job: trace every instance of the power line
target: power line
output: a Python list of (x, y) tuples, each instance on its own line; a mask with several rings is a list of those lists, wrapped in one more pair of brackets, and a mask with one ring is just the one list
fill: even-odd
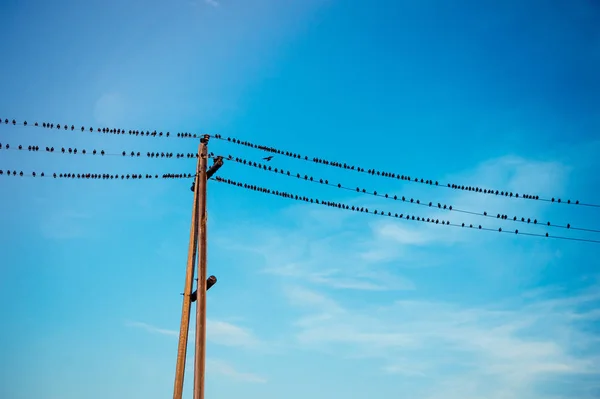
[(195, 177), (195, 175), (190, 173), (176, 174), (171, 173), (161, 174), (147, 174), (129, 173), (125, 174), (113, 173), (70, 173), (60, 173), (32, 172), (26, 173), (22, 171), (12, 170), (0, 170), (0, 177), (4, 176), (9, 177), (19, 177), (42, 178), (54, 179), (103, 180), (125, 180), (158, 179), (187, 179)]
[[(147, 137), (186, 138), (198, 139), (203, 135), (187, 133), (178, 133), (174, 135), (169, 132), (142, 130), (144, 129), (138, 130), (105, 127), (101, 128), (87, 127), (84, 126), (76, 127), (72, 124), (64, 124), (47, 122), (37, 123), (39, 122), (29, 123), (26, 121), (18, 122), (13, 118), (10, 122), (9, 119), (4, 119), (4, 124), (7, 125), (29, 127), (33, 127), (69, 131), (73, 131), (77, 130), (83, 132), (98, 133), (118, 135), (123, 135)], [(2, 122), (2, 118), (0, 118), (0, 125)]]
[(407, 215), (375, 210), (370, 211), (367, 207), (350, 206), (342, 203), (329, 201), (320, 201), (316, 199), (304, 196), (271, 189), (219, 177), (212, 178), (212, 180), (257, 192), (274, 195), (289, 199), (351, 211), (370, 214), (374, 216), (379, 216), (416, 221), (431, 224), (439, 224), (448, 226), (466, 228), (494, 232), (522, 235), (533, 237), (543, 237), (563, 240), (585, 242), (600, 244), (600, 240), (589, 239), (558, 236), (552, 236), (547, 233), (541, 234), (522, 232), (518, 230), (510, 231), (503, 230), (502, 228), (496, 229), (487, 228), (480, 225), (476, 226), (472, 224), (458, 224), (447, 221), (436, 219), (412, 215)]
[(148, 152), (144, 153), (139, 151), (123, 151), (119, 153), (110, 153), (103, 150), (90, 150), (67, 147), (68, 148), (62, 147), (60, 149), (52, 147), (45, 147), (45, 150), (36, 145), (37, 146), (30, 145), (26, 147), (22, 145), (15, 146), (13, 145), (0, 143), (0, 150), (6, 150), (35, 152), (44, 151), (48, 153), (71, 155), (90, 155), (111, 156), (115, 156), (135, 158), (145, 157), (150, 158), (183, 159), (188, 159), (197, 158), (197, 154), (191, 153), (155, 152)]
[(552, 224), (550, 221), (542, 222), (530, 217), (523, 217), (519, 218), (515, 216), (511, 218), (507, 215), (498, 213), (494, 215), (487, 212), (477, 212), (459, 209), (451, 205), (429, 202), (423, 202), (418, 199), (411, 198), (409, 199), (404, 196), (383, 194), (377, 191), (370, 191), (359, 187), (353, 188), (339, 184), (332, 183), (326, 179), (318, 179), (305, 174), (295, 173), (282, 169), (236, 157), (230, 155), (225, 158), (242, 165), (256, 168), (265, 171), (285, 176), (310, 182), (368, 195), (380, 197), (388, 199), (425, 207), (434, 208), (477, 216), (509, 221), (519, 223), (523, 223), (562, 229), (568, 229), (596, 233), (600, 233), (599, 229), (593, 229), (577, 227), (573, 227), (570, 223), (563, 225)]
[(382, 171), (374, 169), (368, 169), (343, 162), (337, 162), (315, 157), (311, 158), (294, 152), (281, 150), (276, 148), (257, 144), (229, 137), (225, 138), (221, 135), (211, 136), (223, 141), (256, 149), (271, 153), (328, 166), (364, 173), (415, 183), (424, 184), (430, 186), (441, 187), (458, 190), (506, 197), (510, 198), (536, 200), (544, 202), (572, 205), (578, 205), (587, 207), (600, 208), (600, 204), (588, 203), (583, 203), (578, 200), (572, 201), (569, 199), (565, 201), (560, 198), (543, 198), (538, 195), (514, 193), (508, 190), (502, 190), (478, 187), (470, 185), (447, 183), (445, 185), (431, 179), (416, 178), (406, 174)]
[[(252, 143), (229, 137), (225, 138), (220, 134), (210, 136), (217, 139), (273, 153), (320, 164), (389, 178), (401, 180), (413, 183), (419, 183), (437, 187), (441, 187), (471, 192), (503, 196), (507, 198), (517, 198), (535, 200), (545, 202), (572, 205), (580, 205), (586, 207), (600, 208), (600, 204), (588, 203), (583, 203), (578, 200), (574, 201), (568, 200), (564, 201), (560, 198), (543, 198), (538, 195), (514, 193), (508, 190), (503, 190), (484, 188), (474, 186), (449, 183), (445, 185), (431, 179), (413, 178), (409, 175), (363, 168), (359, 166), (352, 166), (346, 163), (331, 161), (320, 158), (304, 156), (294, 152), (281, 150), (276, 148)], [(178, 133), (172, 136), (170, 132), (161, 132), (145, 130), (129, 130), (117, 128), (95, 128), (82, 126), (78, 129), (72, 124), (56, 124), (48, 122), (37, 123), (19, 122), (5, 118), (3, 123), (7, 125), (33, 127), (71, 131), (77, 130), (108, 134), (150, 137), (170, 137), (198, 139), (203, 135), (194, 133)]]

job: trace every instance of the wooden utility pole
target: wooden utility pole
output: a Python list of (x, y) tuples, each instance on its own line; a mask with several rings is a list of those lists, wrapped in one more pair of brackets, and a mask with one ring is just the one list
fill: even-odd
[[(204, 195), (200, 193), (199, 175), (202, 159), (201, 155), (206, 147), (205, 143), (200, 142), (198, 151), (197, 172), (194, 187), (194, 196), (192, 209), (191, 228), (189, 241), (187, 265), (183, 298), (182, 314), (180, 328), (176, 368), (174, 392), (173, 399), (182, 399), (188, 338), (191, 306), (191, 298), (193, 287), (195, 262), (198, 238), (198, 222), (199, 200)], [(204, 165), (206, 165), (206, 159), (204, 159)]]
[[(182, 312), (173, 399), (182, 399), (190, 318), (191, 302), (196, 302), (197, 308), (196, 319), (194, 379), (194, 399), (204, 399), (205, 352), (206, 342), (206, 292), (218, 281), (214, 275), (207, 278), (207, 229), (206, 194), (208, 181), (224, 163), (222, 157), (216, 157), (213, 165), (207, 171), (208, 154), (207, 147), (210, 135), (204, 135), (199, 146), (195, 180), (192, 188), (194, 195), (190, 236)], [(198, 255), (197, 290), (193, 292), (194, 270), (196, 255)]]
[(196, 312), (195, 357), (193, 399), (204, 399), (205, 365), (206, 333), (206, 296), (207, 286), (206, 282), (207, 278), (207, 237), (206, 224), (207, 220), (206, 203), (206, 195), (208, 179), (207, 172), (207, 160), (208, 156), (207, 147), (210, 135), (205, 135), (201, 140), (200, 146), (199, 167), (197, 172), (198, 200), (198, 213), (199, 219), (197, 235), (198, 239), (198, 254), (199, 261), (197, 265), (197, 272), (198, 280), (197, 289)]

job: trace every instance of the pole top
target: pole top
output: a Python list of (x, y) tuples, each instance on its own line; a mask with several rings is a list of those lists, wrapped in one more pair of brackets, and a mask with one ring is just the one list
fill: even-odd
[(201, 143), (205, 143), (204, 144), (208, 143), (209, 139), (210, 139), (210, 135), (208, 134), (204, 134), (202, 138), (200, 139)]

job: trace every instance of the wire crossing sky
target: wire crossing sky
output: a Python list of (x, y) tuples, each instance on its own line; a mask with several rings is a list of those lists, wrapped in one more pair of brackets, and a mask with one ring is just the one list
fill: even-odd
[[(396, 200), (407, 201), (412, 204), (429, 207), (436, 206), (430, 201), (429, 203), (420, 201), (419, 199), (407, 198), (403, 196), (383, 194), (373, 191), (372, 192), (360, 187), (352, 188), (329, 182), (327, 179), (317, 179), (307, 175), (303, 175), (299, 173), (294, 173), (255, 162), (253, 162), (239, 158), (234, 158), (228, 155), (227, 159), (243, 165), (249, 166), (266, 171), (312, 182), (364, 194), (376, 196), (392, 200)], [(510, 218), (506, 215), (499, 214), (495, 215), (489, 214), (485, 211), (480, 213), (471, 211), (458, 209), (450, 205), (437, 203), (437, 208), (450, 211), (505, 220), (510, 220), (520, 223), (528, 223), (538, 224), (538, 220), (536, 219), (515, 216)], [(564, 225), (556, 225), (549, 222), (541, 223), (550, 227), (576, 230), (596, 233), (600, 233), (599, 229), (593, 229), (574, 227), (568, 223)]]
[[(599, 319), (600, 265), (594, 243), (552, 239), (556, 236), (598, 240), (600, 124), (600, 7), (593, 1), (412, 1), (304, 0), (34, 1), (4, 2), (0, 8), (0, 88), (0, 210), (0, 317), (0, 398), (165, 398), (172, 394), (193, 193), (189, 190), (194, 172), (199, 137), (210, 133), (209, 152), (224, 156), (224, 164), (214, 177), (243, 185), (208, 181), (208, 272), (219, 280), (208, 294), (207, 398), (387, 398), (448, 399), (598, 399), (600, 362)], [(184, 396), (190, 397), (192, 377), (186, 374)]]
[[(422, 203), (419, 199), (410, 198), (410, 200), (403, 196), (400, 199), (396, 194), (392, 197), (387, 194), (378, 194), (377, 191), (369, 192), (365, 189), (356, 188), (355, 190), (349, 187), (331, 183), (327, 180), (319, 179), (315, 179), (311, 176), (303, 175), (304, 180), (357, 192), (395, 200), (408, 201), (413, 204), (431, 207), (434, 205), (431, 201), (427, 204), (426, 202)], [(458, 209), (450, 205), (438, 203), (437, 207), (441, 209), (490, 218), (494, 218), (504, 220), (511, 220), (518, 223), (524, 223), (537, 225), (539, 220), (535, 219), (515, 216), (509, 219), (508, 215), (498, 213), (496, 216), (490, 214), (486, 211), (480, 212)], [(249, 161), (229, 155), (225, 158), (243, 165), (252, 166), (259, 169), (282, 174), (290, 177), (303, 178), (300, 173), (293, 174), (289, 171), (286, 171), (259, 163)], [(308, 160), (308, 157), (303, 157), (293, 152), (286, 152), (268, 147), (261, 146), (247, 142), (242, 142), (235, 139), (227, 139), (228, 142), (244, 145), (249, 147), (262, 149), (277, 154), (282, 154), (294, 158)], [(198, 154), (191, 153), (183, 154), (184, 153), (147, 152), (145, 157), (156, 159), (160, 158), (175, 159), (184, 159), (197, 158)], [(94, 155), (99, 154), (102, 156), (120, 156), (125, 157), (129, 156), (133, 158), (142, 156), (141, 151), (122, 151), (120, 154), (116, 153), (108, 153), (103, 150), (97, 151), (98, 150), (87, 151), (85, 149), (78, 151), (82, 155), (90, 154)], [(549, 222), (541, 223), (553, 228), (571, 229), (581, 231), (595, 233), (600, 233), (600, 230), (596, 229), (577, 227), (572, 227), (570, 223), (559, 225), (553, 224)], [(40, 146), (34, 146), (30, 145), (26, 147), (20, 145), (16, 147), (0, 143), (0, 149), (36, 152), (40, 150)], [(344, 164), (313, 158), (313, 162), (323, 165), (329, 165), (339, 167), (346, 169), (355, 170), (355, 166), (348, 166), (345, 162)], [(483, 190), (476, 188), (466, 187), (467, 191), (483, 192), (486, 194), (493, 194), (513, 198), (513, 193), (493, 191), (494, 190)], [(368, 174), (394, 178), (398, 178), (402, 180), (413, 181), (407, 176), (398, 176), (394, 174), (390, 174), (369, 169)], [(73, 177), (96, 178), (113, 179), (115, 176), (108, 174), (96, 174), (85, 173), (81, 174), (73, 174)], [(553, 236), (553, 238), (595, 243), (600, 241), (591, 239), (573, 237)], [(73, 155), (77, 155), (78, 149), (69, 147), (67, 150), (63, 146), (59, 153)], [(543, 234), (529, 233), (520, 233), (526, 235), (544, 237), (549, 237), (548, 233)], [(21, 170), (18, 176), (32, 177), (36, 177), (36, 172), (29, 173), (24, 175)], [(43, 123), (41, 127), (48, 128), (53, 128), (54, 124)], [(132, 179), (145, 178), (140, 174), (132, 174)], [(46, 147), (46, 152), (54, 153), (54, 147)], [(130, 174), (121, 174), (122, 179), (130, 179)], [(494, 231), (494, 229), (484, 228), (479, 224), (479, 230)], [(273, 156), (263, 158), (264, 161), (269, 162), (272, 160)], [(190, 178), (192, 174), (186, 174), (176, 176)], [(108, 129), (111, 132), (115, 131), (121, 133), (122, 129)], [(428, 180), (424, 184), (433, 185), (432, 181)], [(365, 172), (363, 168), (357, 167), (356, 170)], [(14, 119), (11, 125), (16, 126), (17, 124)], [(146, 178), (150, 178), (153, 176), (146, 173)], [(515, 234), (519, 233), (519, 229), (514, 229)], [(16, 171), (12, 171), (12, 175), (18, 175)], [(130, 130), (128, 134), (135, 134), (135, 132)], [(71, 173), (63, 175), (70, 178)], [(60, 129), (60, 125), (58, 123), (55, 128)], [(97, 129), (99, 131), (106, 131), (107, 129)], [(4, 124), (8, 124), (8, 119), (6, 119)], [(21, 125), (27, 126), (27, 121)], [(81, 130), (82, 132), (86, 129), (82, 126)], [(569, 199), (566, 204), (572, 204)], [(63, 178), (62, 172), (58, 177)], [(39, 127), (38, 122), (33, 125)], [(0, 176), (4, 173), (0, 169)], [(69, 127), (64, 124), (65, 130)], [(502, 227), (497, 230), (502, 232)], [(70, 130), (74, 130), (73, 124)], [(7, 176), (11, 174), (9, 169)], [(415, 182), (420, 181), (416, 177)], [(537, 195), (534, 199), (540, 199)], [(419, 216), (416, 220), (422, 220)], [(459, 189), (465, 190), (464, 186)], [(435, 184), (437, 187), (438, 183), (436, 180)], [(90, 131), (95, 130), (90, 127)], [(210, 157), (215, 157), (213, 153)], [(57, 177), (55, 172), (53, 177)], [(553, 197), (551, 202), (555, 202)], [(395, 217), (399, 217), (396, 212)], [(39, 175), (44, 176), (43, 172)], [(558, 203), (562, 202), (559, 198)], [(514, 196), (518, 198), (519, 194)], [(578, 205), (579, 201), (574, 203)], [(159, 133), (161, 137), (163, 133)], [(422, 184), (424, 179), (421, 179)], [(431, 218), (432, 222), (435, 219)], [(464, 222), (461, 226), (464, 227)], [(459, 227), (459, 224), (454, 225)]]
[[(482, 225), (475, 226), (471, 224), (467, 226), (465, 223), (457, 224), (449, 221), (430, 218), (425, 219), (425, 217), (419, 216), (399, 214), (375, 209), (370, 211), (368, 208), (351, 206), (346, 204), (327, 201), (315, 199), (300, 195), (288, 193), (257, 186), (217, 177), (216, 181), (259, 192), (281, 196), (285, 198), (308, 202), (312, 204), (319, 204), (341, 209), (382, 216), (391, 217), (398, 219), (403, 219), (434, 224), (438, 224), (456, 227), (462, 227), (475, 228), (482, 231), (497, 231), (499, 232), (519, 234), (532, 237), (550, 237), (548, 233), (544, 235), (540, 234), (521, 232), (517, 229), (514, 232), (510, 231), (503, 231), (502, 228), (494, 229), (487, 227), (482, 227)], [(551, 236), (553, 238), (563, 240), (568, 240), (595, 243), (600, 244), (600, 240), (596, 240), (566, 237), (560, 236)]]

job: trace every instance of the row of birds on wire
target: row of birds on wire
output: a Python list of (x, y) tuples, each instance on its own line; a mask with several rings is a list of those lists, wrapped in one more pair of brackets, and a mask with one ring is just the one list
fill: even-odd
[(385, 217), (429, 224), (456, 227), (480, 230), (480, 231), (506, 233), (534, 237), (540, 237), (551, 238), (561, 240), (585, 242), (591, 243), (600, 244), (600, 240), (554, 235), (547, 233), (542, 234), (526, 232), (522, 232), (517, 229), (513, 230), (508, 230), (500, 228), (494, 229), (470, 223), (454, 223), (447, 220), (441, 220), (437, 218), (427, 217), (400, 213), (396, 213), (363, 207), (353, 206), (339, 202), (320, 200), (303, 195), (295, 194), (241, 182), (223, 177), (216, 176), (211, 178), (211, 180), (260, 193), (273, 195), (292, 200), (301, 201), (307, 203), (335, 208), (348, 211), (369, 214), (373, 216)]
[(68, 131), (76, 131), (95, 133), (148, 137), (162, 137), (169, 138), (173, 137), (180, 138), (199, 138), (205, 136), (201, 134), (179, 133), (173, 135), (169, 132), (142, 130), (100, 127), (97, 128), (81, 126), (79, 129), (72, 124), (65, 124), (45, 122), (39, 123), (38, 122), (30, 123), (26, 121), (18, 122), (14, 119), (10, 120), (5, 118), (4, 121), (0, 117), (0, 125), (2, 122), (6, 125), (29, 127), (37, 127), (47, 129), (52, 129)]
[(573, 227), (570, 223), (558, 224), (547, 221), (544, 222), (534, 217), (514, 216), (510, 217), (506, 214), (500, 213), (489, 213), (486, 211), (478, 212), (457, 208), (452, 205), (443, 204), (430, 201), (425, 201), (396, 194), (383, 193), (376, 190), (369, 190), (359, 187), (351, 187), (336, 183), (331, 182), (327, 179), (319, 178), (270, 166), (266, 164), (228, 155), (221, 158), (246, 166), (296, 179), (300, 179), (309, 182), (324, 185), (371, 196), (374, 196), (424, 207), (433, 208), (484, 217), (496, 219), (536, 225), (538, 224), (556, 228), (569, 229), (589, 232), (600, 233), (600, 229)]
[[(303, 179), (309, 181), (336, 187), (341, 189), (355, 191), (361, 193), (397, 200), (400, 199), (398, 195), (391, 196), (387, 194), (381, 194), (376, 190), (370, 191), (359, 187), (353, 188), (337, 184), (331, 183), (326, 179), (316, 179), (310, 176), (283, 170), (266, 164), (273, 159), (272, 155), (263, 158), (264, 164), (251, 161), (241, 158), (229, 155), (222, 158), (244, 165), (253, 167), (267, 171)], [(123, 151), (119, 153), (110, 153), (103, 150), (96, 150), (86, 151), (86, 149), (68, 148), (62, 147), (56, 150), (52, 147), (45, 146), (45, 151), (51, 153), (94, 155), (98, 154), (105, 156), (140, 157), (144, 155), (139, 151)], [(537, 218), (527, 217), (521, 217), (513, 216), (511, 219), (507, 214), (496, 213), (495, 216), (485, 211), (481, 212), (477, 212), (455, 208), (451, 205), (442, 205), (438, 202), (437, 207), (441, 209), (463, 213), (505, 220), (511, 220), (515, 222), (539, 224)], [(193, 153), (146, 152), (146, 157), (151, 158), (184, 159), (197, 158), (198, 154)], [(40, 147), (36, 145), (30, 145), (26, 147), (22, 145), (13, 145), (0, 143), (0, 150), (11, 150), (36, 152), (40, 151)], [(412, 199), (408, 200), (402, 195), (401, 200), (413, 204), (432, 207), (434, 202), (423, 202), (418, 199)], [(571, 229), (570, 223), (558, 224), (553, 224), (549, 221), (543, 223), (551, 227)], [(587, 228), (573, 227), (574, 230), (578, 230), (592, 232), (600, 232), (600, 230)], [(489, 195), (504, 195), (504, 192), (497, 193), (490, 191), (485, 191)], [(213, 152), (210, 156), (214, 156)]]
[[(443, 225), (455, 227), (466, 227), (483, 231), (520, 234), (526, 236), (552, 238), (562, 240), (579, 241), (600, 244), (600, 240), (569, 237), (554, 235), (525, 232), (521, 232), (517, 229), (513, 230), (494, 229), (477, 225), (462, 223), (453, 223), (448, 220), (400, 213), (395, 213), (364, 207), (352, 206), (338, 202), (320, 200), (301, 195), (280, 191), (240, 182), (220, 177), (212, 177), (211, 180), (262, 193), (276, 195), (283, 198), (347, 210), (378, 216), (383, 216), (402, 220), (406, 220), (438, 225)], [(111, 174), (105, 173), (101, 174), (95, 173), (51, 173), (37, 172), (26, 173), (14, 170), (0, 170), (0, 176), (38, 177), (50, 177), (56, 179), (116, 180), (168, 179), (191, 179), (197, 175), (188, 173), (155, 175), (149, 174)]]
[[(52, 153), (59, 153), (73, 155), (89, 155), (112, 156), (116, 156), (137, 158), (141, 157), (154, 158), (181, 159), (190, 159), (199, 157), (197, 153), (186, 153), (160, 152), (151, 152), (147, 151), (145, 154), (139, 151), (124, 151), (117, 153), (113, 153), (102, 150), (93, 149), (93, 150), (80, 149), (68, 147), (69, 148), (61, 147), (60, 149), (46, 146), (45, 148), (45, 152)], [(24, 145), (13, 145), (5, 143), (0, 143), (0, 150), (10, 150), (34, 152), (44, 151), (44, 149), (36, 145), (22, 146)]]
[(185, 138), (196, 139), (202, 137), (210, 137), (215, 139), (280, 155), (328, 166), (389, 178), (401, 180), (408, 182), (428, 185), (430, 186), (478, 193), (499, 195), (508, 198), (533, 200), (570, 205), (577, 205), (600, 208), (600, 204), (582, 202), (578, 200), (564, 199), (556, 197), (541, 197), (540, 195), (528, 193), (524, 194), (514, 193), (509, 190), (486, 188), (465, 184), (449, 183), (443, 184), (436, 180), (413, 177), (409, 174), (405, 174), (383, 171), (373, 168), (368, 168), (352, 165), (346, 162), (331, 161), (323, 158), (302, 155), (297, 152), (280, 150), (274, 147), (257, 144), (249, 141), (245, 141), (231, 137), (225, 137), (219, 134), (214, 135), (191, 133), (178, 133), (173, 135), (168, 132), (164, 134), (155, 130), (136, 130), (115, 128), (85, 127), (76, 128), (74, 124), (56, 124), (47, 122), (37, 123), (18, 122), (14, 119), (4, 118), (5, 125), (68, 130), (72, 131), (77, 130), (93, 132), (150, 137)]
[[(423, 201), (405, 196), (385, 194), (378, 191), (332, 183), (327, 179), (322, 179), (273, 167), (270, 163), (276, 154), (280, 154), (297, 159), (312, 161), (324, 165), (356, 171), (363, 173), (425, 184), (429, 186), (440, 187), (446, 187), (508, 198), (516, 198), (533, 199), (550, 202), (580, 205), (579, 201), (540, 198), (536, 195), (520, 195), (512, 192), (467, 186), (460, 186), (456, 184), (440, 185), (437, 181), (414, 178), (407, 176), (350, 166), (345, 163), (333, 162), (317, 158), (312, 159), (298, 154), (235, 139), (215, 135), (210, 137), (238, 145), (259, 149), (271, 153), (263, 158), (264, 164), (229, 155), (223, 158), (241, 165), (248, 166), (290, 177), (342, 189), (402, 202), (408, 204), (434, 208), (441, 210), (509, 221), (514, 222), (560, 229), (568, 229), (596, 233), (600, 233), (598, 229), (578, 227), (573, 226), (569, 223), (553, 223), (539, 220), (535, 217), (511, 216), (501, 213), (476, 212), (430, 201)], [(119, 153), (110, 153), (103, 150), (93, 150), (89, 151), (63, 147), (59, 150), (52, 147), (45, 147), (47, 153), (106, 155), (128, 157), (142, 157), (142, 151), (123, 151)], [(145, 152), (147, 158), (166, 158), (183, 159), (198, 158), (198, 153)], [(22, 145), (14, 146), (0, 144), (0, 149), (39, 152), (41, 147), (30, 145), (26, 147)], [(120, 174), (111, 178), (131, 179), (142, 178), (143, 174), (131, 174), (131, 176)], [(167, 176), (193, 177), (193, 174), (164, 174), (163, 179)], [(97, 175), (99, 179), (111, 179), (110, 175), (105, 174)], [(84, 178), (93, 178), (93, 174), (78, 174)], [(52, 128), (57, 125), (43, 123), (42, 127)], [(20, 175), (35, 177), (35, 173), (27, 175), (20, 171)], [(108, 131), (113, 129), (101, 128), (96, 131)], [(63, 174), (65, 178), (69, 175), (75, 178), (76, 174)], [(593, 204), (580, 204), (587, 206), (596, 206)], [(18, 125), (15, 120), (13, 125)], [(214, 152), (209, 155), (214, 157)], [(11, 176), (15, 176), (14, 170)]]
[(40, 177), (42, 178), (47, 177), (65, 179), (90, 179), (95, 180), (99, 179), (106, 180), (112, 180), (119, 179), (123, 180), (158, 179), (190, 179), (195, 177), (195, 174), (187, 173), (167, 173), (159, 175), (160, 174), (147, 174), (129, 173), (125, 174), (111, 173), (55, 173), (37, 172), (26, 172), (14, 170), (4, 170), (0, 169), (0, 177), (4, 176), (9, 177)]

